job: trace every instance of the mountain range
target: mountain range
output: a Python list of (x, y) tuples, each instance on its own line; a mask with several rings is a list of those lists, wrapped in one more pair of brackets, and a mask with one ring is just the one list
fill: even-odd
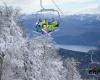
[[(94, 14), (82, 14), (78, 15), (71, 15), (63, 16), (61, 17), (60, 26), (58, 30), (59, 31), (54, 32), (52, 35), (56, 43), (57, 42), (58, 44), (73, 45), (87, 45), (92, 46), (90, 45), (95, 46), (100, 46), (100, 15), (98, 14), (92, 15)], [(32, 37), (34, 33), (33, 34), (33, 29), (35, 26), (35, 22), (34, 22), (36, 18), (37, 17), (33, 14), (31, 15), (24, 15), (21, 17), (23, 21), (23, 26), (26, 30), (29, 37)], [(40, 16), (42, 16), (41, 14)]]

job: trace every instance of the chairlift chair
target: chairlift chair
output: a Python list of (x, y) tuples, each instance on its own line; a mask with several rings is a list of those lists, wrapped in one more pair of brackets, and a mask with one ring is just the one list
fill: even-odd
[(93, 60), (93, 58), (94, 50), (90, 50), (89, 53), (91, 55), (90, 59), (91, 58), (90, 62), (91, 61), (88, 65), (88, 75), (95, 76), (97, 77), (100, 76), (100, 74), (97, 73), (97, 69), (100, 68), (100, 62), (97, 62)]
[[(42, 4), (42, 0), (40, 0), (40, 4), (41, 8), (38, 12), (37, 10), (35, 17), (36, 15), (35, 23), (39, 20), (41, 20), (46, 19), (48, 23), (49, 24), (53, 19), (57, 21), (58, 23), (58, 25), (61, 20), (60, 14), (59, 11), (58, 11), (54, 9), (45, 9)], [(56, 15), (54, 15), (54, 13), (55, 11)], [(49, 13), (50, 15), (50, 16), (48, 15)], [(53, 15), (51, 15), (51, 14), (52, 14)], [(58, 17), (55, 17), (56, 16)], [(51, 32), (52, 32), (52, 31), (51, 30)]]

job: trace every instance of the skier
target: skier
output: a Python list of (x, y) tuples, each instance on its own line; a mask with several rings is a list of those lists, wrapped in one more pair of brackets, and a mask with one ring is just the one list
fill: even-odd
[(49, 33), (54, 31), (58, 28), (56, 27), (59, 27), (59, 23), (58, 20), (54, 19), (53, 18), (51, 22), (49, 22), (45, 19), (44, 18), (42, 22), (40, 19), (39, 19), (36, 24), (36, 31), (38, 32), (42, 32), (42, 34), (46, 34), (49, 35)]
[(47, 33), (47, 30), (46, 32), (48, 23), (46, 19), (43, 19), (42, 24), (42, 31), (43, 35), (45, 33)]
[(41, 20), (39, 19), (36, 24), (36, 30), (37, 32), (41, 32), (42, 27), (41, 22)]
[(48, 23), (48, 27), (47, 25), (48, 29), (48, 33), (49, 32), (55, 31), (58, 26), (59, 28), (59, 22), (57, 20), (53, 19), (52, 22)]

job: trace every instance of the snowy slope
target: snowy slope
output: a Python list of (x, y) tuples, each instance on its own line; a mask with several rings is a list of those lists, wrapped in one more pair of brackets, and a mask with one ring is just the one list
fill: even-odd
[[(37, 37), (31, 40), (30, 41), (23, 37), (23, 32), (19, 26), (17, 25), (16, 20), (16, 12), (18, 11), (11, 9), (13, 8), (9, 8), (11, 7), (5, 8), (3, 6), (2, 10), (0, 10), (3, 14), (0, 14), (0, 80), (81, 80), (78, 72), (75, 67), (74, 65), (74, 72), (77, 72), (77, 74), (74, 74), (71, 76), (75, 77), (71, 79), (66, 76), (69, 75), (68, 69), (67, 69), (63, 66), (63, 62), (58, 54), (58, 49), (57, 49), (49, 38), (48, 39), (44, 36), (45, 37)], [(68, 64), (66, 65), (72, 66)]]

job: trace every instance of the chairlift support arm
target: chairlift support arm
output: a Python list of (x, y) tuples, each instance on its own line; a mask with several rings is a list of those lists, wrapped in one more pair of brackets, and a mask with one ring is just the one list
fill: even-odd
[(43, 2), (44, 1), (40, 0), (40, 7), (43, 9), (45, 9), (43, 6), (42, 2), (43, 4)]
[(39, 12), (43, 12), (48, 11), (57, 12), (58, 15), (60, 20), (61, 20), (60, 14), (58, 10), (52, 9), (47, 9), (43, 7), (43, 0), (40, 0), (40, 4), (41, 10), (36, 12), (38, 13)]

